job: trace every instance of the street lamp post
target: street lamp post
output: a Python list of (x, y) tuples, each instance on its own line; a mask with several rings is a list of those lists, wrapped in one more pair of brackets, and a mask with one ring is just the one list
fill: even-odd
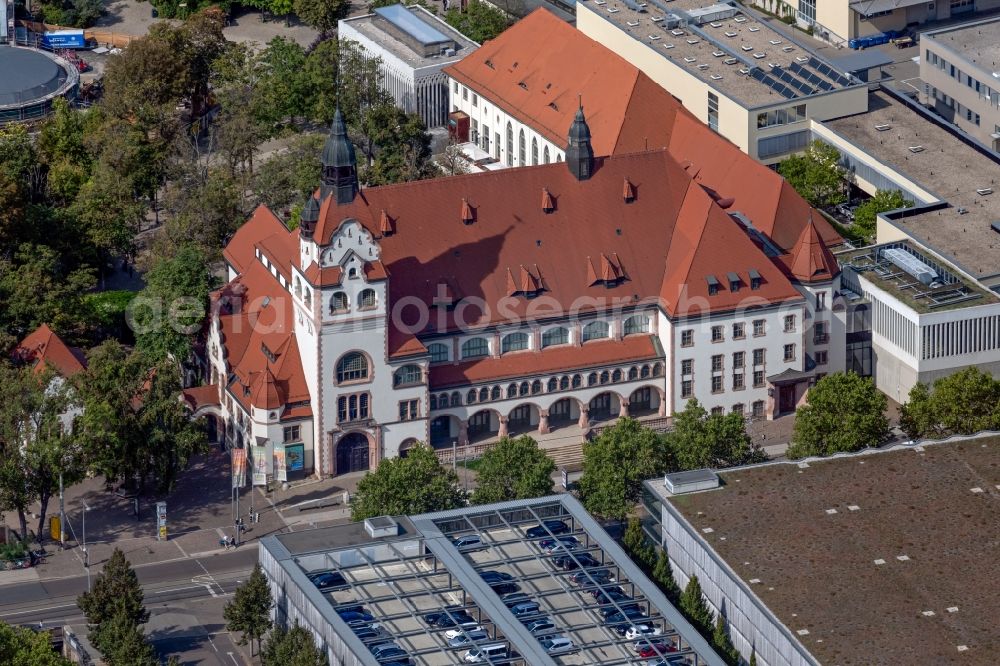
[(86, 541), (86, 515), (90, 508), (84, 500), (83, 502), (84, 510), (82, 517), (83, 544), (82, 548), (84, 552), (84, 566), (87, 572), (88, 587), (87, 585), (88, 593), (91, 589), (91, 580), (89, 564), (89, 553)]

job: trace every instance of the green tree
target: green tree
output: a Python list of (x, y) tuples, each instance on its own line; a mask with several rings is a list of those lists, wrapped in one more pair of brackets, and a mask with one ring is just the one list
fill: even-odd
[[(188, 164), (187, 168), (179, 167), (174, 179), (167, 188), (164, 200), (165, 208), (171, 214), (156, 245), (159, 257), (175, 260), (191, 252), (196, 252), (199, 260), (205, 263), (219, 258), (225, 241), (245, 219), (248, 211), (244, 209), (242, 197), (245, 187), (235, 179), (229, 170), (221, 168), (202, 168), (195, 164)], [(207, 275), (207, 269), (203, 267), (196, 275)]]
[(823, 207), (834, 205), (846, 201), (846, 171), (840, 164), (841, 155), (836, 148), (817, 139), (804, 153), (792, 156), (779, 163), (778, 171), (801, 196), (814, 206)]
[(655, 560), (655, 552), (644, 531), (640, 519), (633, 517), (628, 520), (626, 529), (623, 538), (623, 544), (626, 550), (635, 561), (643, 568), (647, 570), (654, 566)]
[(223, 615), (227, 623), (227, 631), (241, 633), (239, 644), (245, 646), (249, 640), (252, 655), (254, 651), (254, 640), (259, 650), (262, 637), (271, 628), (270, 611), (273, 605), (270, 588), (259, 563), (254, 568), (247, 582), (237, 588), (232, 601), (226, 604)]
[(496, 37), (511, 25), (511, 18), (500, 9), (479, 0), (471, 0), (464, 11), (459, 7), (449, 9), (445, 14), (445, 21), (464, 35), (481, 44)]
[(387, 104), (365, 112), (363, 124), (370, 140), (374, 141), (377, 148), (374, 159), (368, 168), (363, 170), (361, 176), (364, 181), (371, 185), (383, 185), (423, 179), (440, 174), (431, 161), (430, 137), (420, 116), (414, 113), (404, 113), (395, 106)]
[(119, 178), (108, 163), (100, 162), (86, 183), (81, 186), (70, 211), (86, 231), (89, 241), (104, 257), (132, 253), (134, 239), (145, 216), (146, 206), (138, 201), (131, 182), (125, 178)]
[(315, 28), (321, 33), (327, 33), (337, 26), (338, 20), (345, 15), (349, 7), (347, 0), (294, 0), (294, 12), (307, 24)]
[(337, 72), (339, 67), (339, 54), (340, 44), (337, 39), (329, 39), (321, 42), (307, 54), (302, 74), (305, 84), (310, 92), (310, 99), (306, 109), (307, 116), (317, 123), (329, 124), (332, 120), (337, 106), (337, 82), (330, 72)]
[(731, 640), (727, 623), (724, 617), (719, 613), (716, 618), (716, 622), (712, 636), (713, 645), (718, 653), (730, 664), (739, 664), (739, 654), (733, 645)]
[(788, 457), (794, 458), (854, 451), (879, 445), (889, 433), (889, 425), (885, 413), (887, 405), (887, 397), (876, 389), (871, 379), (861, 377), (853, 372), (830, 374), (820, 380), (807, 393), (807, 404), (796, 412), (792, 441), (787, 453)]
[(352, 503), (352, 520), (359, 521), (366, 518), (384, 515), (405, 515), (452, 509), (462, 505), (464, 499), (462, 490), (458, 487), (458, 477), (453, 470), (443, 467), (432, 449), (425, 445), (421, 444), (410, 449), (406, 457), (389, 458), (382, 461), (376, 470), (365, 475), (360, 481)]
[(504, 437), (482, 456), (477, 472), (477, 487), (471, 498), (472, 504), (481, 504), (545, 496), (552, 493), (554, 485), (551, 476), (556, 470), (555, 464), (530, 436), (526, 435), (515, 439)]
[(327, 666), (328, 662), (326, 654), (318, 648), (310, 631), (302, 627), (296, 622), (291, 629), (287, 630), (279, 626), (272, 631), (261, 652), (261, 666)]
[(680, 609), (698, 630), (704, 634), (710, 634), (713, 622), (713, 616), (705, 601), (697, 575), (692, 575), (680, 597)]
[(900, 190), (878, 190), (875, 195), (857, 207), (854, 212), (854, 221), (851, 228), (867, 239), (872, 239), (876, 236), (877, 215), (895, 209), (912, 206), (913, 202), (905, 198)]
[(290, 40), (280, 36), (272, 39), (261, 53), (261, 61), (265, 74), (263, 84), (263, 99), (279, 121), (294, 121), (308, 116), (311, 98), (311, 92), (303, 75), (306, 59), (305, 53), (301, 46)]
[(673, 602), (677, 600), (680, 594), (680, 591), (674, 578), (671, 563), (670, 565), (669, 557), (665, 549), (661, 549), (657, 555), (656, 562), (653, 568), (652, 575), (653, 579), (663, 591), (669, 600)]
[(640, 425), (635, 419), (623, 418), (592, 441), (584, 444), (583, 474), (579, 482), (579, 486), (583, 502), (588, 511), (601, 517), (622, 520), (641, 498), (642, 481), (674, 467), (674, 463), (662, 442), (653, 431)]
[(100, 623), (90, 632), (90, 640), (100, 651), (107, 666), (160, 666), (160, 661), (140, 626), (134, 622), (132, 616), (119, 608), (113, 615)]
[(968, 434), (1000, 428), (1000, 382), (975, 367), (968, 367), (948, 376), (937, 379), (934, 383), (932, 392), (925, 384), (918, 383), (911, 389), (908, 402), (902, 406), (901, 426), (910, 438), (931, 437), (943, 437), (955, 434)]
[(12, 666), (70, 666), (71, 662), (58, 655), (52, 648), (50, 632), (44, 631), (37, 632), (27, 628), (11, 626), (0, 621), (0, 663)]
[(321, 169), (320, 154), (325, 137), (318, 135), (301, 135), (292, 140), (286, 149), (274, 155), (260, 166), (254, 174), (252, 188), (259, 203), (263, 203), (276, 212), (303, 204), (308, 196), (312, 195), (320, 185)]
[(674, 428), (666, 437), (681, 469), (717, 468), (762, 462), (767, 457), (760, 447), (754, 444), (745, 429), (745, 421), (740, 413), (710, 414), (693, 398), (687, 404), (684, 410), (674, 415)]
[(116, 547), (101, 572), (94, 580), (91, 590), (83, 593), (77, 598), (77, 604), (84, 613), (88, 623), (93, 628), (119, 616), (127, 625), (138, 626), (148, 621), (149, 614), (144, 605), (144, 595), (135, 573), (122, 551)]
[(749, 666), (757, 666), (757, 663), (755, 649), (752, 649), (751, 656), (749, 662)]

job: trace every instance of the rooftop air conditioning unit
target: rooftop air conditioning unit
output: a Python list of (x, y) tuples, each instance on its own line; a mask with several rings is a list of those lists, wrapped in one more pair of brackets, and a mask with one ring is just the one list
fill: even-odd
[(976, 190), (977, 194), (982, 195), (980, 196), (985, 196), (990, 194), (994, 192), (992, 187), (986, 187), (984, 188), (980, 188)]
[(877, 131), (882, 132), (887, 131), (893, 127), (889, 124), (883, 124), (885, 123), (881, 124), (877, 124), (874, 126)]
[(887, 249), (882, 252), (883, 256), (890, 261), (896, 266), (917, 279), (924, 285), (930, 285), (938, 280), (938, 276), (936, 271), (918, 258), (903, 249), (895, 248)]
[(919, 153), (924, 151), (924, 147), (921, 145), (917, 145), (915, 146), (910, 146), (909, 145), (908, 150), (913, 153)]

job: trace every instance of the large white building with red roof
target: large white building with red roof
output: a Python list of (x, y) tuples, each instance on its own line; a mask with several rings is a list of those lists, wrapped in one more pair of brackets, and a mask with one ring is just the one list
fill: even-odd
[(305, 206), (299, 228), (291, 232), (263, 206), (236, 234), (225, 250), (231, 281), (216, 293), (207, 349), (212, 383), (196, 408), (217, 415), (232, 445), (303, 446), (305, 472), (332, 475), (368, 469), (421, 441), (448, 448), (524, 432), (543, 436), (560, 428), (579, 436), (622, 415), (666, 417), (695, 397), (710, 410), (769, 417), (793, 411), (816, 376), (844, 367), (844, 306), (839, 294), (839, 267), (827, 247), (840, 239), (781, 179), (679, 111), (677, 116), (689, 131), (674, 132), (673, 147), (596, 157), (582, 108), (570, 126), (565, 162), (362, 189), (358, 185), (354, 153), (339, 112), (323, 152), (322, 188)]

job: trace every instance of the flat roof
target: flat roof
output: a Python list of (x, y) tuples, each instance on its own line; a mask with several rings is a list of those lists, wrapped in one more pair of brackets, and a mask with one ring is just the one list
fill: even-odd
[[(985, 279), (1000, 273), (1000, 235), (991, 229), (991, 224), (1000, 220), (1000, 158), (994, 159), (974, 148), (937, 122), (913, 109), (883, 91), (870, 93), (868, 113), (824, 121), (825, 125), (878, 160), (890, 166), (933, 192), (952, 206), (894, 219), (896, 225), (977, 279)], [(985, 196), (977, 193), (979, 188), (994, 188), (994, 192)]]
[[(460, 60), (477, 48), (478, 44), (436, 17), (418, 5), (405, 6), (399, 4), (375, 9), (375, 13), (340, 20), (340, 24), (349, 26), (413, 67), (418, 67), (455, 62)], [(436, 54), (427, 56), (417, 52), (409, 45), (379, 26), (378, 21), (383, 19), (407, 34), (413, 36), (416, 41), (426, 44), (433, 44), (443, 41), (455, 42), (455, 55)]]
[[(37, 50), (6, 45), (0, 47), (0, 70), (3, 74), (0, 78), (0, 106), (25, 104), (57, 92), (66, 82), (69, 76), (65, 68), (53, 56)], [(0, 0), (0, 4), (4, 4), (7, 0)]]
[[(919, 313), (946, 311), (995, 303), (999, 300), (995, 295), (962, 276), (958, 270), (937, 258), (930, 256), (908, 241), (886, 243), (843, 252), (836, 255), (842, 268), (849, 268), (907, 305)], [(940, 282), (934, 286), (922, 284), (916, 277), (908, 273), (889, 259), (883, 250), (900, 248), (935, 270)]]
[[(586, 0), (578, 3), (578, 11), (591, 10), (720, 92), (749, 108), (806, 99), (812, 95), (837, 90), (854, 83), (822, 61), (811, 51), (737, 7), (697, 0)], [(673, 25), (670, 21), (671, 13), (675, 18), (688, 19), (687, 26)], [(691, 14), (704, 16), (696, 19)]]
[(847, 666), (879, 663), (993, 665), (1000, 650), (1000, 634), (997, 630), (1000, 599), (994, 592), (1000, 575), (1000, 438), (990, 437), (796, 463), (769, 464), (720, 473), (725, 483), (722, 489), (673, 497), (666, 494), (660, 481), (646, 483), (681, 513), (698, 533), (821, 663)]
[[(505, 643), (512, 658), (490, 661), (511, 664), (622, 665), (641, 662), (630, 641), (605, 626), (599, 611), (634, 603), (643, 609), (647, 621), (660, 628), (664, 654), (677, 659), (677, 666), (703, 664), (722, 666), (723, 662), (575, 498), (565, 494), (548, 497), (394, 519), (401, 524), (400, 536), (372, 539), (361, 523), (277, 535), (263, 539), (261, 544), (288, 574), (288, 581), (303, 580), (305, 574), (336, 569), (348, 580), (348, 588), (322, 594), (329, 606), (318, 609), (331, 627), (343, 628), (335, 609), (362, 604), (381, 628), (382, 636), (364, 640), (365, 646), (391, 641), (406, 651), (415, 664), (440, 665), (459, 663), (468, 647), (454, 648), (448, 644), (444, 630), (428, 626), (423, 616), (447, 607), (466, 610), (489, 635), (477, 644)], [(571, 537), (578, 545), (567, 553), (575, 560), (586, 553), (614, 576), (613, 583), (632, 599), (599, 603), (589, 591), (599, 586), (592, 579), (575, 582), (569, 577), (577, 572), (560, 570), (538, 544), (545, 536), (528, 537), (526, 531), (544, 520), (561, 519), (570, 529), (559, 538)], [(489, 571), (539, 605), (532, 618), (547, 618), (556, 626), (533, 633), (528, 622), (517, 619), (482, 574)], [(547, 655), (539, 642), (542, 636), (562, 636), (573, 642), (574, 650), (560, 655)], [(456, 548), (454, 539), (474, 535), (480, 538), (483, 547), (469, 550)], [(366, 664), (372, 655), (356, 654)]]
[(921, 33), (921, 40), (928, 39), (946, 46), (967, 60), (992, 73), (1000, 70), (997, 63), (1000, 62), (1000, 18), (995, 17), (989, 19), (969, 22), (942, 29)]

